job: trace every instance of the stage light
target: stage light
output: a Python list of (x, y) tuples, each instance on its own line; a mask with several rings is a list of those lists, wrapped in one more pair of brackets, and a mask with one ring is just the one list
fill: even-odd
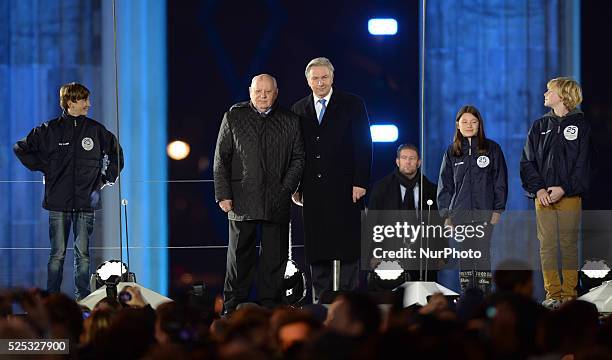
[(289, 259), (287, 262), (283, 282), (283, 290), (284, 294), (283, 299), (289, 304), (295, 305), (301, 303), (306, 296), (307, 292), (305, 275), (293, 260)]
[(582, 272), (581, 281), (581, 285), (583, 289), (590, 290), (598, 287), (603, 284), (612, 280), (612, 275), (610, 267), (604, 260), (600, 259), (595, 259), (586, 259), (580, 271)]
[(117, 285), (123, 277), (127, 272), (127, 266), (122, 262), (118, 260), (108, 260), (99, 265), (95, 273), (97, 282), (100, 284), (106, 285), (106, 292), (107, 296), (113, 298), (117, 299)]
[(190, 151), (190, 145), (185, 142), (176, 140), (172, 142), (167, 145), (167, 153), (170, 158), (174, 160), (180, 160), (184, 159), (189, 155)]
[(397, 141), (398, 137), (398, 128), (394, 125), (371, 125), (370, 128), (372, 140), (374, 142), (393, 142)]
[(377, 19), (370, 19), (368, 22), (368, 30), (371, 35), (396, 35), (398, 27), (396, 20), (391, 18), (381, 18)]
[(399, 278), (403, 274), (404, 270), (400, 264), (396, 261), (382, 261), (376, 268), (374, 271), (378, 276), (382, 280), (395, 280)]
[(602, 279), (606, 277), (610, 271), (610, 267), (606, 263), (604, 260), (587, 260), (583, 266), (581, 270), (585, 275), (592, 279)]
[(609, 265), (604, 259), (587, 259), (581, 269), (582, 274), (580, 283), (582, 288), (588, 290), (588, 292), (582, 296), (577, 299), (579, 300), (586, 301), (595, 305), (600, 314), (605, 314), (612, 313), (612, 273)]
[(104, 283), (108, 281), (115, 281), (115, 279), (119, 278), (126, 273), (127, 269), (125, 264), (118, 260), (109, 260), (104, 262), (97, 268), (96, 272), (97, 278), (100, 283)]

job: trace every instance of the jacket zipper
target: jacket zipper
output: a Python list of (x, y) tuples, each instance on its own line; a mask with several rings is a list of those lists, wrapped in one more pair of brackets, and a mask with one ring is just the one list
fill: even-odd
[[(473, 207), (472, 186), (471, 181), (472, 183), (471, 174), (472, 161), (471, 154), (472, 156), (471, 142), (469, 143), (468, 156), (469, 154), (468, 163), (467, 171), (471, 172), (468, 178), (470, 182), (470, 187), (469, 185), (470, 193), (470, 208), (474, 208)], [(473, 221), (473, 215), (471, 220)], [(474, 210), (472, 209), (471, 209), (472, 211)]]
[(76, 174), (75, 176), (76, 168), (76, 156), (75, 135), (75, 131), (77, 126), (77, 122), (75, 118), (74, 121), (73, 132), (72, 136), (73, 156), (72, 160), (73, 164), (72, 180), (73, 180), (72, 189), (73, 195), (72, 200), (73, 198), (73, 203), (72, 212), (76, 211), (76, 198), (75, 200), (76, 192), (75, 188), (76, 184)]

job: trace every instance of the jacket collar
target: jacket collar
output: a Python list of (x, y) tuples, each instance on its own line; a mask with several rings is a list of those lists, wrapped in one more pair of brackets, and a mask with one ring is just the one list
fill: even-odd
[(556, 115), (552, 109), (543, 116), (546, 117), (554, 118), (562, 120), (566, 118), (572, 117), (576, 115), (582, 115), (583, 113), (580, 109), (576, 108), (575, 108), (569, 112), (564, 116), (561, 117)]
[(61, 117), (62, 118), (71, 122), (80, 122), (87, 118), (86, 117), (82, 115), (76, 117), (71, 115), (66, 111), (63, 111)]
[(462, 140), (462, 146), (463, 152), (467, 152), (467, 151), (470, 147), (474, 150), (477, 149), (478, 145), (478, 136), (473, 136), (471, 141), (471, 145), (467, 138), (464, 137)]
[(278, 98), (272, 105), (269, 110), (265, 113), (263, 113), (259, 112), (252, 103), (253, 102), (249, 101), (249, 106), (253, 112), (254, 112), (260, 116), (262, 117), (266, 117), (270, 116), (275, 112), (278, 107)]

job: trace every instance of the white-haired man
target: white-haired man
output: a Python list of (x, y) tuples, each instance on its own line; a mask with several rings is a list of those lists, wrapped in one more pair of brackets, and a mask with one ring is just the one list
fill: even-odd
[(370, 180), (372, 153), (372, 144), (367, 111), (363, 99), (355, 95), (332, 88), (335, 68), (327, 58), (319, 57), (310, 61), (305, 70), (305, 76), (312, 93), (295, 103), (291, 109), (300, 116), (306, 156), (305, 168), (299, 191), (293, 196), (296, 203), (303, 204), (306, 261), (310, 264), (314, 294), (313, 299), (317, 302), (323, 291), (332, 290), (332, 260), (340, 260), (340, 290), (352, 290), (358, 286), (360, 245), (360, 211), (363, 207), (363, 198)]

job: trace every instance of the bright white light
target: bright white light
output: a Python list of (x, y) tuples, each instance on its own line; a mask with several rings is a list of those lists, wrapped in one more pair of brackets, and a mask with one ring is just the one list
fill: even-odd
[(610, 267), (606, 263), (605, 261), (601, 260), (587, 260), (581, 270), (582, 272), (590, 278), (605, 278), (610, 271)]
[(370, 128), (372, 140), (374, 142), (393, 142), (397, 141), (398, 137), (398, 128), (394, 125), (371, 125)]
[(368, 30), (370, 34), (375, 35), (396, 35), (398, 27), (396, 20), (391, 18), (387, 18), (385, 19), (370, 19), (368, 22)]
[(174, 141), (169, 143), (167, 147), (167, 153), (170, 158), (174, 160), (180, 160), (184, 159), (189, 155), (190, 151), (190, 146), (186, 142), (180, 141)]
[(609, 272), (609, 270), (582, 270), (584, 274), (593, 279), (598, 278), (605, 278)]
[(288, 261), (286, 265), (286, 269), (285, 273), (284, 278), (287, 279), (291, 277), (296, 274), (299, 270), (296, 267), (292, 261)]
[(402, 274), (404, 270), (401, 266), (397, 261), (382, 261), (377, 267), (374, 271), (382, 280), (394, 280), (398, 278)]
[(126, 272), (127, 270), (124, 264), (118, 261), (107, 261), (97, 269), (97, 273), (104, 282), (113, 275), (120, 276)]

